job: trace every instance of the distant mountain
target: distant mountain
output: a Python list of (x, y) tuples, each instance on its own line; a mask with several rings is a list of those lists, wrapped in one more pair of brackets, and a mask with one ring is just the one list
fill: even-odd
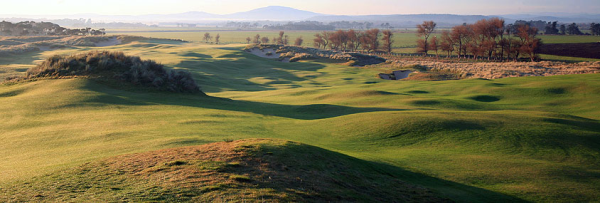
[(222, 16), (227, 19), (248, 20), (262, 20), (285, 21), (296, 21), (303, 20), (317, 16), (324, 15), (322, 14), (300, 10), (288, 7), (274, 6), (270, 6), (268, 7), (260, 8), (245, 12), (240, 12)]
[[(288, 7), (276, 6), (269, 6), (248, 11), (222, 15), (196, 11), (174, 14), (126, 15), (106, 15), (92, 14), (58, 15), (51, 16), (43, 15), (12, 15), (0, 14), (0, 20), (16, 21), (25, 19), (29, 20), (53, 22), (53, 19), (58, 22), (58, 19), (92, 19), (93, 22), (110, 22), (143, 23), (153, 24), (162, 23), (212, 23), (217, 24), (226, 21), (277, 21), (281, 22), (290, 21), (303, 21), (307, 20), (324, 22), (343, 21), (371, 22), (376, 24), (387, 23), (396, 28), (412, 27), (425, 21), (435, 21), (439, 27), (449, 27), (466, 23), (473, 23), (482, 19), (488, 19), (496, 16), (473, 15), (434, 14), (382, 15), (327, 15)], [(513, 23), (517, 20), (530, 20), (559, 21), (559, 23), (581, 23), (600, 22), (600, 14), (594, 14), (552, 13), (534, 13), (530, 14), (517, 14), (501, 15), (496, 17), (504, 18), (507, 23)]]
[(325, 22), (342, 21), (355, 21), (359, 22), (364, 21), (378, 23), (389, 23), (395, 26), (406, 27), (412, 27), (425, 21), (434, 21), (440, 26), (444, 27), (457, 25), (465, 23), (473, 23), (479, 20), (492, 18), (494, 16), (472, 15), (463, 15), (441, 14), (410, 14), (406, 15), (372, 15), (350, 16), (341, 16), (337, 15), (325, 16), (320, 16), (307, 19), (312, 20)]
[(579, 23), (583, 23), (600, 22), (600, 14), (578, 14), (558, 13), (554, 14), (550, 13), (542, 13), (538, 14), (519, 14), (501, 15), (501, 17), (509, 19), (514, 19), (530, 21), (535, 21), (539, 20), (546, 21), (557, 21), (560, 23), (570, 23), (574, 22)]
[(204, 12), (192, 11), (193, 12), (188, 12), (176, 14), (163, 14), (161, 15), (157, 14), (147, 15), (137, 16), (133, 16), (139, 19), (146, 19), (154, 21), (172, 21), (181, 20), (185, 21), (201, 19), (209, 19), (220, 18), (220, 15), (213, 14)]

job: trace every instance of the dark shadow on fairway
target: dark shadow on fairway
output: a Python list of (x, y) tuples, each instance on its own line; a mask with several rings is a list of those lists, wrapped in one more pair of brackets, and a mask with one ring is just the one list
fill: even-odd
[(136, 105), (165, 105), (184, 106), (222, 110), (254, 113), (262, 115), (308, 120), (328, 118), (359, 113), (381, 111), (401, 111), (405, 109), (373, 108), (362, 108), (325, 104), (297, 105), (288, 105), (236, 100), (191, 94), (186, 94), (155, 92), (146, 92), (143, 90), (134, 90), (130, 91), (111, 88), (107, 86), (90, 80), (83, 88), (92, 91), (103, 93), (101, 96), (91, 97), (87, 100), (79, 103), (77, 106), (87, 106)]
[(441, 179), (423, 174), (409, 171), (402, 168), (383, 163), (360, 160), (369, 163), (373, 169), (373, 170), (380, 171), (388, 174), (393, 177), (409, 183), (423, 186), (432, 190), (445, 197), (457, 202), (530, 202), (520, 198), (492, 191), (463, 184)]
[[(266, 59), (241, 51), (240, 48), (219, 48), (222, 49), (239, 51), (219, 56), (218, 58), (227, 60), (220, 60), (217, 62), (209, 59), (207, 55), (194, 53), (186, 53), (181, 56), (192, 57), (179, 63), (174, 66), (191, 72), (205, 92), (217, 92), (229, 90), (234, 91), (259, 91), (272, 90), (276, 89), (271, 85), (289, 85), (289, 88), (300, 87), (293, 83), (314, 79), (314, 76), (306, 77), (299, 77), (293, 74), (293, 72), (303, 71), (314, 72), (326, 66), (320, 64), (311, 62), (293, 63), (284, 63), (271, 59)], [(272, 80), (259, 83), (252, 79), (259, 81), (266, 79)]]
[(479, 95), (477, 96), (470, 97), (468, 98), (475, 101), (484, 102), (492, 102), (499, 101), (501, 97), (489, 95)]
[(210, 55), (202, 54), (194, 52), (189, 52), (180, 56), (193, 57), (197, 58), (194, 60), (210, 59), (214, 58)]
[(426, 91), (418, 90), (412, 90), (414, 91), (410, 91), (407, 93), (414, 94), (427, 94), (430, 92)]
[(600, 133), (600, 122), (599, 122), (595, 120), (582, 118), (575, 119), (575, 118), (568, 119), (556, 118), (546, 118), (542, 120), (545, 122), (557, 124), (565, 125), (571, 128), (576, 129), (591, 131), (597, 132)]
[[(333, 178), (337, 182), (344, 185), (350, 185), (357, 188), (360, 196), (373, 196), (372, 192), (369, 187), (362, 184), (362, 180), (353, 174), (363, 174), (362, 178), (371, 179), (378, 181), (383, 184), (392, 182), (399, 180), (416, 185), (424, 186), (434, 191), (436, 196), (453, 200), (459, 202), (525, 202), (527, 201), (515, 197), (487, 190), (433, 177), (423, 174), (412, 172), (402, 168), (384, 163), (369, 161), (360, 159), (337, 152), (331, 151), (327, 149), (309, 145), (286, 145), (286, 147), (274, 147), (264, 146), (262, 152), (267, 152), (272, 156), (283, 158), (288, 157), (292, 158), (280, 160), (281, 164), (290, 165), (294, 163), (285, 163), (288, 161), (302, 161), (302, 168), (295, 168), (295, 170), (308, 170), (321, 169), (322, 173)], [(348, 163), (339, 167), (331, 166), (331, 162)], [(396, 182), (397, 187), (407, 187), (400, 182)], [(413, 199), (414, 201), (419, 202), (419, 199)]]

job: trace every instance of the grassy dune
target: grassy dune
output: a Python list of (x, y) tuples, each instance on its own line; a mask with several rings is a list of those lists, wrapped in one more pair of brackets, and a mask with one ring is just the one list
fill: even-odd
[(37, 81), (0, 86), (0, 158), (0, 195), (22, 182), (41, 183), (49, 179), (32, 179), (112, 156), (178, 147), (249, 138), (273, 138), (296, 141), (360, 159), (366, 164), (403, 181), (433, 189), (435, 193), (456, 201), (471, 202), (502, 201), (543, 201), (562, 202), (598, 200), (600, 187), (600, 106), (600, 78), (596, 75), (578, 75), (513, 78), (493, 80), (473, 79), (454, 81), (385, 81), (376, 78), (377, 70), (346, 66), (325, 61), (306, 61), (298, 63), (282, 63), (261, 58), (242, 51), (239, 45), (222, 46), (179, 43), (168, 44), (155, 40), (110, 47), (73, 49), (42, 52), (0, 62), (7, 71), (0, 75), (11, 74), (24, 66), (29, 66), (38, 57), (92, 50), (116, 50), (154, 60), (171, 68), (188, 70), (210, 97), (140, 90), (130, 86), (80, 78)]

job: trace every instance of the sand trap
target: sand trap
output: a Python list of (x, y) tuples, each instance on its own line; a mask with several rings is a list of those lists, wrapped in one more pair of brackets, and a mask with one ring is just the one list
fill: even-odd
[(380, 73), (379, 76), (381, 79), (390, 80), (399, 80), (407, 78), (413, 71), (407, 70), (403, 70), (399, 71), (393, 71), (393, 73), (391, 74)]
[(112, 37), (114, 38), (109, 38), (109, 40), (105, 41), (103, 41), (96, 43), (95, 44), (96, 47), (100, 47), (113, 46), (121, 44), (121, 40), (116, 38), (117, 37)]
[[(254, 48), (250, 50), (250, 54), (251, 53), (255, 55), (260, 57), (274, 59), (278, 59), (280, 56), (279, 52), (278, 54), (274, 49), (265, 49), (261, 50), (258, 48)], [(271, 53), (271, 55), (267, 55), (267, 53)]]
[(394, 71), (393, 73), (396, 79), (396, 80), (400, 80), (408, 77), (411, 72), (412, 74), (412, 71), (408, 70), (404, 70), (402, 71)]
[[(249, 51), (249, 52), (257, 56), (265, 58), (274, 59), (278, 59), (280, 58), (280, 54), (275, 52), (277, 51), (275, 50), (270, 48), (261, 50), (258, 48), (254, 48)], [(282, 60), (279, 61), (283, 62), (288, 63), (290, 62), (290, 58), (286, 58)], [(267, 53), (272, 53), (269, 55), (267, 55)]]

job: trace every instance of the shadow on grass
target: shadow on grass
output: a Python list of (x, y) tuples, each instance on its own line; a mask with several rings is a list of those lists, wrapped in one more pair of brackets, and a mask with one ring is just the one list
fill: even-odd
[(405, 109), (375, 108), (362, 108), (325, 104), (295, 105), (289, 105), (237, 100), (191, 94), (184, 94), (142, 91), (141, 90), (131, 91), (109, 88), (103, 84), (89, 80), (83, 88), (92, 91), (102, 93), (101, 95), (89, 98), (76, 106), (100, 106), (123, 105), (133, 106), (150, 105), (165, 105), (184, 106), (232, 111), (256, 113), (261, 115), (282, 117), (307, 120), (328, 118), (359, 113), (381, 111), (401, 111)]
[[(395, 201), (390, 199), (386, 200), (379, 199), (391, 195), (396, 198), (404, 196), (414, 201), (431, 202), (429, 201), (445, 202), (444, 197), (459, 202), (527, 202), (521, 199), (504, 194), (433, 177), (424, 174), (412, 172), (402, 168), (385, 163), (363, 160), (340, 153), (314, 146), (302, 144), (287, 144), (283, 147), (263, 146), (259, 149), (264, 153), (269, 154), (273, 162), (287, 166), (297, 171), (319, 171), (320, 176), (324, 176), (328, 180), (318, 180), (314, 182), (331, 181), (336, 182), (340, 186), (344, 187), (348, 190), (335, 190), (343, 194), (336, 194), (359, 202), (382, 201)], [(423, 186), (435, 192), (429, 195), (423, 194), (417, 194), (418, 190), (405, 183)], [(291, 185), (274, 187), (267, 183), (265, 188), (291, 188)], [(302, 179), (309, 180), (316, 178), (305, 175)], [(285, 174), (290, 173), (286, 171), (280, 171)], [(433, 195), (442, 198), (432, 198)]]
[[(219, 48), (227, 50), (238, 50), (238, 52), (227, 53), (215, 59), (207, 55), (194, 53), (186, 53), (182, 55), (189, 58), (175, 65), (178, 69), (184, 69), (191, 72), (205, 92), (219, 92), (228, 90), (235, 91), (259, 91), (272, 90), (277, 89), (271, 85), (288, 85), (289, 88), (293, 88), (300, 87), (294, 83), (315, 79), (313, 77), (300, 77), (295, 74), (297, 72), (314, 72), (325, 67), (324, 65), (312, 62), (292, 63), (283, 63), (275, 60), (262, 58), (239, 50), (241, 48)], [(265, 82), (261, 81), (268, 80)]]

